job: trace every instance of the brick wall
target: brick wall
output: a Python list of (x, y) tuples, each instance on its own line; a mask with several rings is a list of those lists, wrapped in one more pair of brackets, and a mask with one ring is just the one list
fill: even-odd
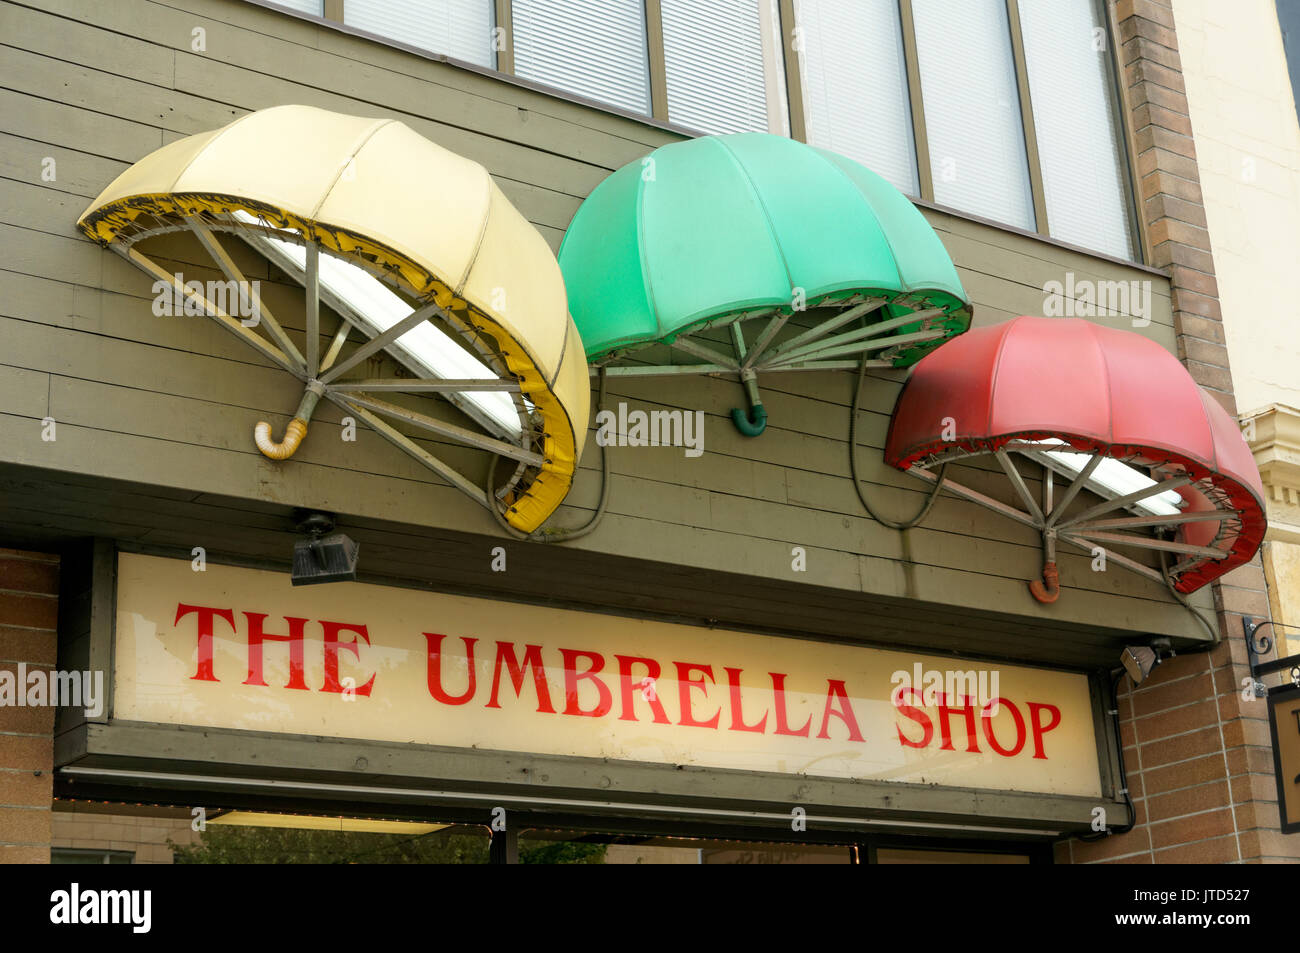
[[(52, 766), (54, 707), (35, 708), (0, 706), (0, 863), (48, 863), (51, 838)], [(25, 663), (28, 668), (52, 668), (56, 658), (59, 557), (0, 548), (0, 669), (16, 672), (18, 663)]]
[[(163, 809), (153, 809), (147, 814), (106, 813), (101, 810), (55, 810), (52, 827), (52, 847), (130, 852), (133, 856), (133, 863), (173, 863), (173, 852), (167, 840), (179, 845), (190, 845), (198, 842), (200, 836), (192, 830), (189, 810), (181, 809), (165, 813)], [(59, 802), (64, 807), (70, 807), (66, 802)]]
[[(1300, 860), (1300, 837), (1280, 834), (1265, 702), (1241, 699), (1241, 686), (1249, 671), (1241, 617), (1267, 618), (1270, 610), (1259, 557), (1212, 585), (1217, 625), (1224, 641), (1212, 651), (1168, 659), (1136, 690), (1124, 679), (1119, 703), (1124, 757), (1138, 822), (1130, 833), (1089, 842), (1071, 840), (1057, 845), (1057, 860), (1065, 862), (1197, 863)], [(1143, 215), (1151, 264), (1170, 271), (1179, 356), (1193, 377), (1233, 415), (1237, 413), (1195, 149), (1172, 8), (1165, 0), (1111, 0), (1119, 30), (1124, 87), (1138, 169), (1137, 196)]]

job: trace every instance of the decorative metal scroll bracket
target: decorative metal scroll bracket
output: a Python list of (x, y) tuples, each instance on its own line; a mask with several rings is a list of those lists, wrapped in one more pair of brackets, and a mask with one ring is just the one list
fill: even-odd
[(1290, 626), (1269, 621), (1257, 622), (1252, 617), (1243, 617), (1243, 631), (1247, 647), (1252, 679), (1255, 681), (1254, 692), (1256, 698), (1266, 697), (1268, 689), (1261, 680), (1264, 676), (1279, 672), (1287, 671), (1293, 685), (1300, 686), (1300, 655), (1293, 655), (1268, 661), (1262, 661), (1261, 657), (1268, 654), (1273, 648), (1272, 637), (1258, 632), (1264, 627), (1281, 625), (1285, 628), (1294, 628), (1300, 631), (1300, 626)]

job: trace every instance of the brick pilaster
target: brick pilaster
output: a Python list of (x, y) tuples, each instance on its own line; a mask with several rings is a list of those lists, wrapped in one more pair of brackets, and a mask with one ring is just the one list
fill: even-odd
[[(1280, 834), (1265, 703), (1242, 698), (1242, 686), (1249, 673), (1242, 617), (1269, 618), (1269, 604), (1259, 557), (1212, 585), (1216, 622), (1223, 640), (1212, 652), (1187, 655), (1164, 662), (1138, 690), (1125, 681), (1119, 704), (1124, 757), (1138, 821), (1132, 832), (1089, 842), (1074, 840), (1056, 846), (1059, 861), (1163, 863), (1279, 861), (1300, 858), (1300, 837)], [(1172, 8), (1167, 0), (1111, 0), (1119, 30), (1124, 87), (1138, 169), (1137, 196), (1145, 226), (1150, 264), (1170, 271), (1178, 354), (1195, 380), (1235, 416), (1237, 412), (1189, 112)]]
[[(0, 706), (0, 863), (48, 863), (50, 857), (52, 802), (53, 732), (55, 709), (49, 706), (35, 708)], [(25, 663), (27, 669), (52, 669), (56, 660), (59, 558), (52, 555), (0, 549), (0, 669), (16, 673), (18, 664)]]

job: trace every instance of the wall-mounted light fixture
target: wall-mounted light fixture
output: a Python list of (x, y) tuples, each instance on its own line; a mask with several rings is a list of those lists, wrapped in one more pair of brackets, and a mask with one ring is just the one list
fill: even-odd
[(296, 530), (309, 538), (295, 541), (291, 581), (294, 586), (356, 580), (359, 545), (344, 533), (331, 533), (335, 526), (333, 515), (312, 511), (297, 513)]
[(1148, 645), (1127, 645), (1121, 654), (1121, 663), (1129, 676), (1134, 686), (1140, 685), (1160, 662), (1163, 655), (1172, 655), (1171, 641), (1167, 638), (1153, 638)]

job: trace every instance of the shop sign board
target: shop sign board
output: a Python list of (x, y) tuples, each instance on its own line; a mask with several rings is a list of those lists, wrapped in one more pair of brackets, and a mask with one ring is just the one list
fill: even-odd
[[(814, 776), (1100, 797), (1100, 774), (1088, 677), (1079, 673), (933, 657), (910, 652), (733, 631), (362, 583), (293, 588), (287, 574), (207, 563), (199, 572), (187, 561), (121, 553), (118, 564), (112, 718), (119, 720)], [(863, 638), (871, 638), (871, 619), (863, 618)]]

